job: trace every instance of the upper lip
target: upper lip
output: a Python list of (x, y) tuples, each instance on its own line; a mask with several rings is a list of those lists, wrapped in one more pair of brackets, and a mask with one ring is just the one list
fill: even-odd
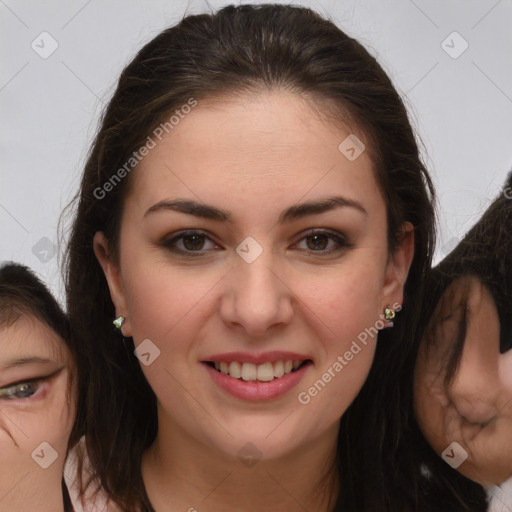
[(300, 353), (280, 351), (270, 351), (258, 354), (243, 352), (232, 352), (214, 355), (204, 359), (203, 362), (233, 362), (235, 361), (243, 363), (252, 363), (258, 365), (268, 362), (293, 360), (292, 361), (300, 360), (301, 361), (312, 359), (308, 356)]

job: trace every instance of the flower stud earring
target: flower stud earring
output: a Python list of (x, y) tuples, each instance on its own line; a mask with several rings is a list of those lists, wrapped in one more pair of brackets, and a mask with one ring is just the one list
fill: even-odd
[(126, 319), (122, 316), (120, 316), (114, 320), (113, 323), (114, 327), (118, 330), (120, 330), (125, 320)]
[[(400, 311), (401, 307), (401, 305), (396, 304), (391, 308), (386, 307), (384, 310), (384, 314), (380, 316), (387, 322), (387, 326), (386, 327), (390, 328), (394, 326), (393, 318), (394, 320), (397, 311)], [(398, 308), (394, 309), (395, 305)]]
[(385, 308), (384, 312), (384, 316), (386, 321), (391, 321), (395, 318), (396, 314), (394, 310), (389, 308)]

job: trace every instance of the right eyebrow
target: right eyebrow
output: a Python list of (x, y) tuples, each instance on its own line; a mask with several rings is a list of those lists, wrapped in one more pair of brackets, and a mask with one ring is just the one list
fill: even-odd
[(54, 364), (56, 362), (50, 359), (33, 356), (29, 356), (27, 357), (23, 357), (10, 360), (0, 365), (0, 369), (5, 370), (12, 368), (25, 366), (32, 364), (46, 364), (50, 363)]

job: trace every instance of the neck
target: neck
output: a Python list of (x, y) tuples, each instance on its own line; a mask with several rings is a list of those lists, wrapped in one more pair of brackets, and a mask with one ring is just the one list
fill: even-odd
[(302, 446), (291, 453), (277, 459), (268, 460), (264, 457), (256, 461), (248, 459), (244, 463), (238, 458), (219, 451), (216, 447), (202, 443), (188, 435), (159, 414), (159, 432), (154, 442), (142, 456), (142, 475), (148, 496), (156, 512), (165, 511), (213, 512), (218, 510), (238, 511), (243, 504), (243, 512), (254, 512), (269, 509), (274, 512), (314, 510), (318, 512), (331, 512), (339, 485), (336, 472), (327, 470), (334, 465), (336, 451), (338, 423), (321, 439), (312, 441), (308, 446)]

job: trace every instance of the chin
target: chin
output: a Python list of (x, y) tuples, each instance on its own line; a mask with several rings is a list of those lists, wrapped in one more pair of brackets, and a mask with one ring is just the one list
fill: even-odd
[(244, 463), (249, 461), (248, 466), (258, 461), (270, 461), (279, 459), (287, 456), (299, 448), (296, 434), (286, 429), (278, 432), (275, 421), (272, 425), (268, 424), (258, 423), (254, 424), (252, 428), (242, 429), (231, 429), (232, 438), (222, 434), (221, 438), (218, 437), (212, 438), (207, 442), (210, 446), (213, 444), (228, 457), (234, 456)]

